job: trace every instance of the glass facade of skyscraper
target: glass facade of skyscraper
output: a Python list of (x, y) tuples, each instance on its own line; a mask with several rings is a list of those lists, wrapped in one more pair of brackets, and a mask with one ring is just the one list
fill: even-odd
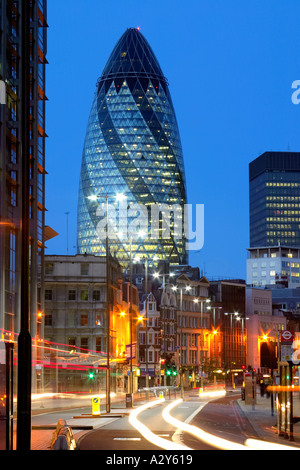
[[(172, 264), (185, 264), (187, 260), (184, 237), (174, 237), (174, 226), (179, 223), (184, 228), (184, 219), (183, 208), (186, 203), (186, 187), (182, 148), (177, 122), (167, 81), (150, 46), (138, 29), (128, 29), (117, 43), (108, 61), (98, 82), (89, 118), (83, 152), (79, 190), (77, 240), (79, 253), (105, 254), (105, 242), (101, 222), (106, 220), (106, 207), (108, 202), (109, 230), (109, 248), (111, 253), (118, 258), (123, 265), (127, 265), (131, 255), (154, 260), (165, 260)], [(155, 234), (152, 229), (151, 207), (165, 204), (170, 209), (180, 207), (182, 211), (175, 215), (171, 209), (170, 218), (170, 236), (163, 236), (161, 222)], [(126, 199), (118, 203), (115, 197), (121, 193)], [(103, 204), (103, 212), (98, 210)]]
[(290, 152), (266, 152), (251, 163), (249, 169), (250, 195), (250, 247), (264, 247), (282, 245), (280, 246), (300, 247), (300, 153)]

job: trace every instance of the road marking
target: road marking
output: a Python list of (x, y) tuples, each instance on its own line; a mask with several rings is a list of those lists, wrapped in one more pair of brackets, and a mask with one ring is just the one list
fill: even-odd
[[(183, 430), (179, 429), (177, 429), (173, 435), (172, 438), (173, 441), (178, 444), (184, 445), (183, 436)], [(193, 417), (197, 415), (205, 405), (207, 403), (202, 403), (185, 421), (185, 423), (189, 423), (193, 418)]]
[(121, 441), (139, 441), (142, 439), (140, 438), (128, 438), (124, 437), (126, 438), (115, 438), (112, 440)]

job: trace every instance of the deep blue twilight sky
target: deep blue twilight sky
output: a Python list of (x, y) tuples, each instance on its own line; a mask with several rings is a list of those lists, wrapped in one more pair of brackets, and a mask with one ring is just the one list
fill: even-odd
[(67, 254), (67, 211), (69, 228), (68, 253), (75, 254), (76, 248), (77, 198), (81, 158), (87, 122), (97, 80), (115, 44), (128, 27), (138, 27), (150, 44), (168, 80), (180, 130), (185, 161), (188, 197), (189, 204), (205, 204), (205, 240), (203, 249), (198, 253), (190, 253), (190, 264), (202, 268), (208, 277), (218, 276), (246, 278), (246, 252), (249, 240), (248, 163), (265, 151), (300, 151), (300, 107), (291, 102), (292, 82), (300, 79), (300, 42), (299, 38), (300, 0), (253, 0), (246, 2), (235, 0), (113, 0), (48, 0), (48, 38), (47, 95), (49, 99), (47, 106), (47, 144), (46, 165), (48, 173), (46, 184), (46, 222), (61, 235), (47, 243), (46, 254)]

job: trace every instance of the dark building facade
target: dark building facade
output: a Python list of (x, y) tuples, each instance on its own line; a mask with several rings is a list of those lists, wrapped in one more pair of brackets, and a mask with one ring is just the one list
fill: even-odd
[[(108, 61), (98, 82), (89, 118), (83, 152), (79, 190), (77, 239), (78, 253), (105, 254), (105, 239), (100, 236), (98, 224), (105, 218), (98, 211), (100, 205), (104, 203), (103, 211), (106, 212), (105, 200), (110, 204), (115, 203), (117, 194), (121, 193), (127, 197), (125, 210), (117, 209), (117, 222), (112, 221), (109, 231), (109, 246), (122, 265), (128, 266), (131, 252), (133, 256), (146, 257), (155, 264), (160, 260), (165, 260), (172, 264), (186, 264), (187, 258), (184, 239), (174, 239), (174, 228), (176, 224), (184, 226), (183, 209), (186, 202), (186, 186), (182, 147), (177, 122), (167, 81), (149, 44), (137, 28), (129, 28), (122, 36), (116, 45)], [(156, 233), (152, 228), (151, 208), (165, 205), (168, 209), (176, 207), (181, 210), (181, 217), (175, 217), (172, 211), (170, 219), (170, 236), (161, 236), (161, 226)], [(133, 235), (130, 245), (130, 234), (134, 233), (135, 211), (143, 205), (144, 210), (144, 237), (137, 238)], [(114, 218), (109, 209), (109, 217)]]
[(266, 247), (282, 245), (283, 246), (296, 247), (300, 247), (300, 153), (292, 152), (266, 152), (250, 163), (249, 168), (250, 212), (250, 247)]
[(231, 374), (227, 371), (241, 371), (242, 366), (246, 366), (246, 359), (247, 355), (246, 346), (246, 283), (242, 280), (224, 280), (220, 281), (211, 281), (210, 286), (210, 292), (212, 300), (219, 308), (218, 310), (216, 323), (219, 325), (222, 336), (222, 366), (227, 373), (226, 380), (232, 380)]
[[(21, 29), (22, 9), (22, 1), (0, 0), (0, 79), (1, 89), (0, 120), (0, 321), (1, 335), (4, 340), (16, 339), (13, 333), (18, 333), (20, 328), (21, 242), (21, 219), (22, 169), (22, 128), (21, 108), (24, 97), (22, 90), (22, 43), (23, 37)], [(30, 42), (30, 112), (31, 116), (30, 141), (30, 258), (30, 294), (31, 334), (35, 339), (42, 336), (41, 312), (43, 312), (43, 265), (45, 234), (44, 229), (45, 203), (45, 106), (47, 98), (45, 92), (45, 79), (47, 44), (47, 18), (46, 0), (30, 0), (30, 8)]]

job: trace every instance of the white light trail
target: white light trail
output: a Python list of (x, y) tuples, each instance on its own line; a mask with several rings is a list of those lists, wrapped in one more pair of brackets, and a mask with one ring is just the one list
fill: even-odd
[(170, 415), (170, 411), (183, 401), (181, 398), (166, 407), (163, 411), (162, 415), (165, 420), (169, 423), (181, 430), (189, 433), (210, 445), (218, 448), (222, 450), (299, 450), (299, 448), (288, 446), (283, 445), (260, 440), (252, 439), (248, 439), (245, 441), (245, 445), (232, 442), (215, 436), (204, 431), (197, 427), (180, 421), (174, 418)]
[(247, 439), (245, 443), (248, 446), (254, 449), (259, 450), (290, 450), (288, 451), (295, 450), (299, 450), (299, 448), (273, 443), (267, 441), (263, 441), (252, 439)]
[(192, 435), (206, 443), (214, 447), (218, 448), (222, 450), (251, 450), (247, 446), (240, 444), (235, 443), (215, 436), (204, 431), (197, 427), (180, 421), (176, 419), (170, 415), (170, 411), (183, 401), (181, 398), (166, 407), (163, 411), (162, 415), (165, 420), (170, 424), (178, 428), (183, 431), (187, 432)]
[(162, 438), (156, 435), (149, 430), (145, 425), (138, 421), (137, 416), (144, 411), (152, 407), (163, 403), (166, 399), (160, 399), (153, 402), (148, 403), (137, 408), (130, 413), (129, 418), (129, 422), (136, 430), (142, 434), (144, 438), (158, 447), (167, 450), (193, 450), (188, 447), (184, 446)]

